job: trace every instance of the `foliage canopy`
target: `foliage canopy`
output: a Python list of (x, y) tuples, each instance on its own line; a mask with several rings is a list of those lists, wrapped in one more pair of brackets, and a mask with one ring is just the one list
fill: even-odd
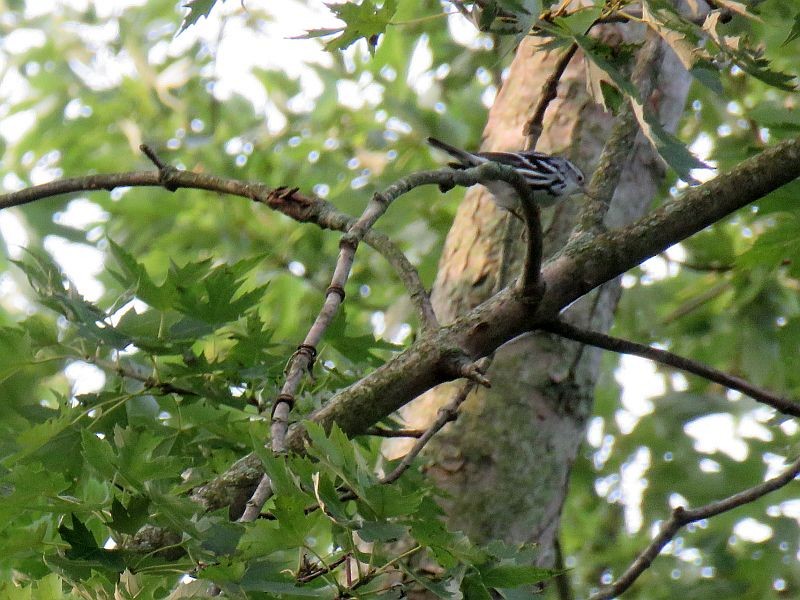
[[(135, 187), (49, 199), (3, 212), (3, 299), (0, 314), (0, 463), (0, 593), (10, 598), (196, 597), (212, 581), (230, 594), (257, 598), (398, 596), (397, 579), (415, 582), (443, 598), (488, 598), (492, 589), (509, 598), (554, 573), (528, 566), (536, 549), (493, 542), (482, 547), (442, 525), (436, 490), (415, 467), (388, 486), (378, 477), (397, 465), (381, 456), (379, 437), (348, 437), (308, 424), (310, 443), (306, 456), (276, 457), (265, 449), (270, 415), (259, 413), (280, 391), (286, 363), (316, 315), (336, 260), (338, 236), (272, 212), (262, 205), (207, 192)], [(632, 52), (615, 52), (586, 34), (590, 25), (629, 4), (600, 2), (584, 11), (542, 14), (540, 3), (511, 0), (468, 4), (477, 28), (434, 1), (365, 1), (330, 6), (341, 27), (304, 26), (308, 37), (269, 46), (266, 53), (301, 47), (307, 57), (261, 56), (230, 77), (236, 38), (272, 43), (280, 17), (257, 6), (190, 0), (180, 12), (173, 1), (156, 0), (139, 6), (61, 5), (49, 13), (22, 2), (3, 2), (3, 185), (9, 192), (56, 178), (153, 168), (137, 147), (148, 142), (169, 162), (190, 170), (312, 192), (348, 214), (359, 214), (371, 194), (404, 175), (436, 164), (421, 148), (428, 134), (474, 146), (515, 43), (531, 26), (551, 51), (577, 43), (590, 63), (596, 99), (614, 111), (631, 99), (639, 123), (672, 170), (661, 201), (677, 194), (684, 181), (707, 175), (699, 158), (723, 171), (799, 130), (792, 61), (800, 49), (800, 10), (792, 2), (724, 2), (702, 23), (679, 16), (665, 0), (642, 1), (640, 20), (670, 45), (697, 81), (678, 136), (669, 135), (652, 117), (627, 75)], [(622, 571), (675, 501), (699, 506), (764, 480), (796, 453), (797, 423), (703, 381), (653, 369), (654, 390), (638, 393), (614, 380), (618, 357), (608, 356), (584, 455), (575, 468), (562, 536), (572, 583), (582, 596)], [(661, 345), (790, 396), (800, 388), (792, 358), (800, 345), (798, 184), (794, 182), (627, 274), (616, 334)], [(749, 507), (695, 525), (677, 538), (628, 597), (787, 597), (799, 590), (797, 504), (789, 487)], [(348, 287), (348, 300), (324, 339), (312, 377), (305, 378), (292, 417), (299, 420), (412, 342), (420, 326), (402, 285), (379, 253), (361, 248)], [(427, 186), (402, 199), (379, 223), (430, 285), (458, 199)], [(250, 452), (258, 453), (276, 492), (255, 524), (232, 523), (226, 510), (205, 513), (186, 495)], [(181, 533), (167, 550), (129, 544), (144, 524)], [(423, 569), (404, 559), (424, 554)]]

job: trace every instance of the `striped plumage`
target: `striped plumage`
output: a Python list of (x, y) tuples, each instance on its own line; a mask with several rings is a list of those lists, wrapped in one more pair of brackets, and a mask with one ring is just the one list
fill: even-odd
[[(534, 198), (540, 206), (547, 207), (572, 194), (583, 191), (584, 175), (574, 164), (565, 158), (532, 151), (506, 152), (484, 152), (470, 153), (433, 138), (428, 138), (428, 144), (445, 152), (458, 161), (450, 164), (452, 168), (462, 169), (476, 166), (491, 161), (510, 166), (519, 172), (534, 191)], [(485, 184), (493, 196), (498, 205), (516, 214), (515, 208), (519, 198), (511, 185), (501, 181), (493, 181)]]

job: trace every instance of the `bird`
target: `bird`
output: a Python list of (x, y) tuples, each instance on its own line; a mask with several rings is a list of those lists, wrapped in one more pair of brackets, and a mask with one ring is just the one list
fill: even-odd
[[(568, 159), (533, 151), (501, 152), (469, 152), (453, 146), (430, 136), (427, 141), (431, 146), (447, 153), (457, 161), (449, 163), (450, 168), (463, 169), (477, 166), (491, 161), (512, 167), (522, 176), (532, 191), (534, 200), (540, 207), (548, 207), (571, 195), (584, 191), (585, 177), (581, 170)], [(483, 183), (491, 193), (497, 205), (520, 217), (516, 210), (520, 198), (513, 186), (503, 181), (495, 180)], [(450, 187), (440, 186), (441, 191), (447, 191)]]

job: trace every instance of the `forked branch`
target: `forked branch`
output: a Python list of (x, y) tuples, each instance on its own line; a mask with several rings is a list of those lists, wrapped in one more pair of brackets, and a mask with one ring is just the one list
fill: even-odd
[[(345, 298), (345, 287), (350, 275), (358, 246), (376, 222), (398, 198), (419, 186), (430, 184), (467, 186), (491, 180), (504, 180), (514, 186), (519, 195), (528, 232), (528, 240), (525, 267), (519, 281), (519, 288), (523, 295), (532, 295), (538, 281), (542, 252), (541, 229), (538, 211), (529, 188), (522, 177), (512, 169), (493, 163), (487, 163), (471, 169), (430, 171), (409, 175), (390, 185), (385, 191), (374, 194), (361, 216), (341, 238), (339, 256), (321, 309), (303, 341), (290, 359), (284, 383), (276, 399), (271, 415), (271, 450), (276, 453), (285, 453), (290, 413), (304, 373), (313, 366), (319, 344)], [(255, 520), (271, 493), (271, 485), (266, 474), (261, 479), (239, 520), (243, 522)], [(448, 362), (442, 366), (460, 376), (465, 376), (484, 385), (490, 384), (462, 351), (455, 356), (447, 356)]]

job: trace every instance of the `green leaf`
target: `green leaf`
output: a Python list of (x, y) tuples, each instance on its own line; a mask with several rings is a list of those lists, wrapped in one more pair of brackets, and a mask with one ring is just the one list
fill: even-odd
[[(58, 527), (58, 531), (63, 540), (70, 546), (65, 553), (65, 558), (81, 571), (91, 567), (108, 569), (115, 572), (121, 572), (125, 568), (120, 551), (106, 550), (99, 547), (92, 534), (83, 522), (75, 514), (71, 515), (72, 525), (71, 530), (64, 522)], [(66, 567), (69, 563), (64, 563)]]
[(720, 55), (718, 59), (732, 61), (745, 72), (771, 86), (787, 91), (794, 91), (797, 86), (792, 82), (796, 79), (795, 75), (773, 70), (769, 62), (763, 55), (763, 49), (759, 47), (751, 47), (747, 35), (728, 36), (717, 30), (720, 25), (720, 13), (716, 12), (709, 15), (702, 28), (711, 38), (719, 48)]
[(134, 292), (138, 298), (152, 307), (161, 310), (168, 310), (174, 304), (176, 293), (174, 287), (167, 282), (159, 286), (152, 280), (144, 266), (137, 262), (135, 258), (121, 246), (117, 244), (112, 240), (108, 239), (109, 248), (118, 265), (122, 270), (118, 272), (110, 271), (120, 283)]
[(241, 524), (231, 522), (227, 520), (227, 510), (225, 515), (216, 517), (216, 519), (209, 528), (203, 530), (203, 536), (202, 547), (218, 556), (232, 555), (236, 550), (238, 543), (245, 531), (245, 527)]
[(186, 15), (178, 32), (180, 34), (189, 27), (197, 23), (198, 20), (202, 17), (208, 17), (208, 16), (218, 0), (187, 0), (189, 1), (181, 6), (190, 10)]
[(690, 170), (698, 168), (709, 168), (706, 164), (693, 156), (685, 145), (662, 127), (655, 116), (645, 109), (637, 89), (617, 68), (606, 56), (607, 48), (596, 40), (580, 35), (575, 35), (575, 40), (591, 60), (610, 77), (615, 85), (630, 98), (632, 108), (643, 132), (666, 162), (684, 181), (691, 182), (695, 181), (691, 175)]
[(98, 471), (99, 474), (108, 479), (114, 479), (117, 473), (116, 458), (114, 451), (108, 441), (99, 437), (87, 429), (81, 431), (83, 455), (87, 462)]
[(310, 454), (338, 469), (344, 468), (345, 471), (352, 472), (355, 466), (352, 443), (335, 423), (331, 430), (330, 436), (326, 435), (324, 429), (318, 424), (310, 421), (305, 424), (311, 443)]
[(798, 87), (794, 82), (798, 76), (792, 74), (776, 71), (770, 68), (770, 64), (768, 60), (756, 52), (745, 47), (736, 48), (736, 50), (733, 55), (735, 61), (738, 66), (747, 73), (765, 83), (782, 90), (789, 91), (795, 91)]
[(794, 21), (791, 29), (787, 37), (782, 44), (781, 47), (785, 46), (792, 42), (800, 36), (800, 11), (794, 15)]
[(564, 17), (559, 17), (555, 22), (564, 27), (573, 34), (585, 34), (592, 25), (602, 14), (602, 7), (598, 6), (587, 7), (577, 11), (574, 11)]
[(663, 0), (643, 0), (642, 5), (642, 18), (647, 25), (660, 36), (672, 49), (683, 65), (690, 73), (700, 54), (698, 48), (701, 37), (699, 28), (686, 21), (678, 14), (673, 6)]
[(130, 498), (127, 506), (123, 505), (117, 498), (113, 498), (111, 509), (111, 520), (107, 523), (110, 528), (121, 533), (133, 535), (144, 525), (149, 514), (148, 510), (150, 503), (149, 499), (145, 496), (141, 495), (135, 495)]
[(717, 94), (722, 95), (724, 92), (720, 77), (719, 71), (707, 61), (703, 60), (698, 60), (690, 70), (690, 74), (698, 81)]
[(794, 269), (800, 269), (793, 266), (800, 262), (800, 238), (797, 234), (800, 227), (800, 215), (790, 214), (774, 215), (776, 223), (756, 238), (753, 245), (736, 259), (737, 266), (746, 269), (751, 269), (759, 265), (778, 266), (784, 263), (791, 263)]
[(312, 478), (316, 500), (324, 514), (337, 523), (346, 527), (350, 527), (354, 525), (353, 521), (348, 515), (344, 505), (339, 499), (339, 493), (330, 478), (324, 473), (315, 473)]
[(201, 320), (211, 324), (222, 324), (239, 318), (247, 311), (256, 307), (262, 298), (267, 286), (263, 285), (244, 292), (247, 281), (247, 274), (261, 261), (261, 257), (257, 256), (231, 265), (222, 265), (209, 269), (209, 260), (198, 263), (189, 263), (181, 267), (173, 265), (166, 281), (177, 289), (176, 308), (191, 318)]
[(613, 113), (617, 114), (624, 101), (624, 97), (616, 86), (610, 84), (604, 80), (601, 80), (600, 83), (604, 106)]
[(500, 565), (485, 570), (481, 570), (481, 577), (484, 583), (487, 587), (500, 588), (511, 588), (524, 585), (532, 585), (546, 580), (556, 575), (558, 571), (536, 567), (529, 565)]
[(395, 486), (388, 486), (379, 484), (362, 489), (359, 496), (369, 507), (373, 511), (376, 518), (388, 518), (406, 516), (414, 513), (419, 506), (423, 496), (417, 489), (410, 492), (402, 492)]
[(397, 9), (398, 0), (385, 0), (380, 7), (372, 0), (363, 0), (358, 4), (351, 2), (326, 5), (334, 14), (337, 18), (345, 22), (345, 27), (338, 29), (321, 29), (308, 31), (304, 37), (318, 37), (341, 33), (324, 45), (327, 50), (343, 50), (362, 38), (366, 39), (371, 52), (374, 51), (377, 36), (384, 33)]
[(541, 11), (539, 7), (541, 2), (536, 1), (532, 2), (519, 0), (498, 0), (491, 3), (501, 7), (508, 12), (514, 13), (517, 17), (524, 16), (529, 16), (532, 14), (538, 15)]
[(407, 533), (407, 527), (397, 524), (384, 522), (370, 521), (364, 523), (357, 531), (361, 539), (366, 542), (388, 542), (400, 539)]
[(480, 576), (480, 574), (473, 570), (470, 570), (463, 579), (461, 583), (461, 590), (463, 593), (465, 598), (469, 598), (471, 600), (491, 600), (492, 596)]

